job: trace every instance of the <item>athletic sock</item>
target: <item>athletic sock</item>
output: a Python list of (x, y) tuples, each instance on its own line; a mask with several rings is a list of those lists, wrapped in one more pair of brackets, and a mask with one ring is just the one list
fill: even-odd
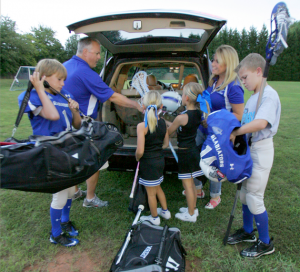
[(61, 222), (64, 223), (69, 221), (69, 215), (72, 202), (72, 199), (68, 199), (65, 205), (62, 210), (62, 213)]
[(259, 235), (259, 238), (263, 243), (268, 244), (270, 243), (270, 240), (268, 228), (268, 215), (266, 210), (264, 213), (256, 215), (254, 215), (255, 220)]
[(88, 202), (92, 202), (95, 198), (95, 196), (91, 199), (86, 198), (86, 199)]
[(168, 209), (164, 210), (164, 209), (161, 210), (164, 212), (168, 211)]
[(60, 235), (62, 231), (60, 223), (61, 223), (61, 221), (62, 209), (53, 209), (51, 206), (50, 208), (50, 216), (52, 228), (51, 231), (53, 236), (56, 237)]
[(253, 231), (253, 217), (254, 217), (252, 213), (250, 211), (248, 207), (248, 206), (243, 204), (242, 206), (243, 216), (243, 227), (245, 231), (245, 232), (250, 233)]

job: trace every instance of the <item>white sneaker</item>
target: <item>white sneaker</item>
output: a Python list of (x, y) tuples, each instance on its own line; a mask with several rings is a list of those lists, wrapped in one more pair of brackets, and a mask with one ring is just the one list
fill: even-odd
[[(188, 212), (188, 207), (182, 207), (178, 210), (182, 213), (184, 213)], [(199, 212), (197, 207), (194, 211), (194, 212), (198, 218), (199, 215)]]
[(171, 214), (169, 210), (165, 211), (162, 210), (162, 208), (157, 208), (157, 211), (158, 215), (162, 217), (167, 220), (171, 218)]
[(153, 219), (152, 215), (148, 215), (150, 216), (141, 216), (140, 219), (141, 222), (146, 221), (148, 221), (154, 224), (155, 225), (159, 226), (160, 224), (160, 217), (154, 218)]
[(87, 193), (87, 191), (82, 191), (81, 188), (78, 188), (78, 191), (74, 193), (74, 197), (73, 195), (72, 200), (75, 200), (81, 198), (86, 197)]
[(192, 216), (187, 212), (183, 213), (176, 213), (175, 217), (183, 221), (192, 222), (194, 222), (195, 223), (197, 219), (197, 217), (194, 211), (194, 214)]

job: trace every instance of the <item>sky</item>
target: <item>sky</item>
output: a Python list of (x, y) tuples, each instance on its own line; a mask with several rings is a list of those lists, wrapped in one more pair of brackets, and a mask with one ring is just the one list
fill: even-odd
[[(31, 28), (41, 25), (49, 27), (56, 32), (56, 38), (60, 40), (61, 44), (64, 46), (67, 39), (74, 33), (70, 33), (66, 27), (68, 25), (86, 19), (98, 16), (104, 14), (122, 11), (148, 9), (163, 9), (192, 10), (206, 13), (218, 16), (227, 20), (227, 27), (240, 31), (244, 28), (248, 31), (252, 25), (260, 31), (264, 23), (270, 30), (270, 17), (273, 7), (280, 1), (276, 0), (253, 0), (249, 1), (241, 0), (176, 0), (142, 0), (138, 1), (128, 0), (123, 1), (117, 0), (20, 0), (1, 0), (1, 15), (11, 17), (9, 18), (16, 22), (17, 32), (24, 33), (30, 32)], [(289, 10), (291, 17), (298, 21), (300, 20), (300, 0), (286, 0), (285, 2)]]

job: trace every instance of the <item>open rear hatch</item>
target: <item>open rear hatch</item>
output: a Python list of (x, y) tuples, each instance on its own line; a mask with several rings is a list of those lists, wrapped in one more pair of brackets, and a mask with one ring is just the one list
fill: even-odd
[[(129, 11), (120, 13), (108, 14), (80, 21), (67, 26), (70, 32), (73, 31), (77, 34), (84, 34), (98, 39), (104, 47), (114, 54), (133, 52), (182, 51), (189, 52), (205, 52), (208, 45), (226, 22), (226, 20), (215, 16), (202, 13), (196, 11), (162, 10), (140, 10), (136, 11)], [(114, 31), (120, 31), (116, 36)]]

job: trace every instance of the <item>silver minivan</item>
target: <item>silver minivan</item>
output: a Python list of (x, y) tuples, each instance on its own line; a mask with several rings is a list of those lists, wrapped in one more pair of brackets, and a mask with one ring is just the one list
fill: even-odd
[[(140, 98), (140, 94), (131, 88), (131, 80), (138, 71), (144, 71), (155, 76), (157, 84), (161, 86), (160, 92), (174, 91), (182, 94), (182, 84), (185, 77), (190, 74), (196, 75), (203, 86), (207, 87), (210, 74), (210, 63), (208, 53), (208, 46), (221, 28), (226, 24), (226, 20), (215, 16), (195, 11), (173, 10), (141, 10), (102, 15), (77, 22), (67, 26), (70, 32), (72, 31), (76, 34), (85, 34), (91, 37), (98, 39), (109, 52), (112, 57), (108, 58), (106, 53), (105, 64), (100, 74), (104, 82), (115, 91), (124, 95), (131, 99), (136, 100)], [(136, 135), (136, 127), (138, 123), (143, 121), (143, 115), (135, 109), (123, 108), (108, 101), (100, 105), (98, 117), (100, 121), (113, 123), (118, 127), (124, 138), (124, 146), (118, 149), (109, 160), (108, 170), (133, 171), (136, 167), (135, 153), (137, 140)], [(170, 149), (168, 147), (164, 152), (166, 161), (165, 172), (177, 172), (177, 165)], [(175, 112), (163, 115), (166, 120), (172, 121), (182, 108)], [(177, 148), (176, 134), (170, 140), (174, 148)]]

